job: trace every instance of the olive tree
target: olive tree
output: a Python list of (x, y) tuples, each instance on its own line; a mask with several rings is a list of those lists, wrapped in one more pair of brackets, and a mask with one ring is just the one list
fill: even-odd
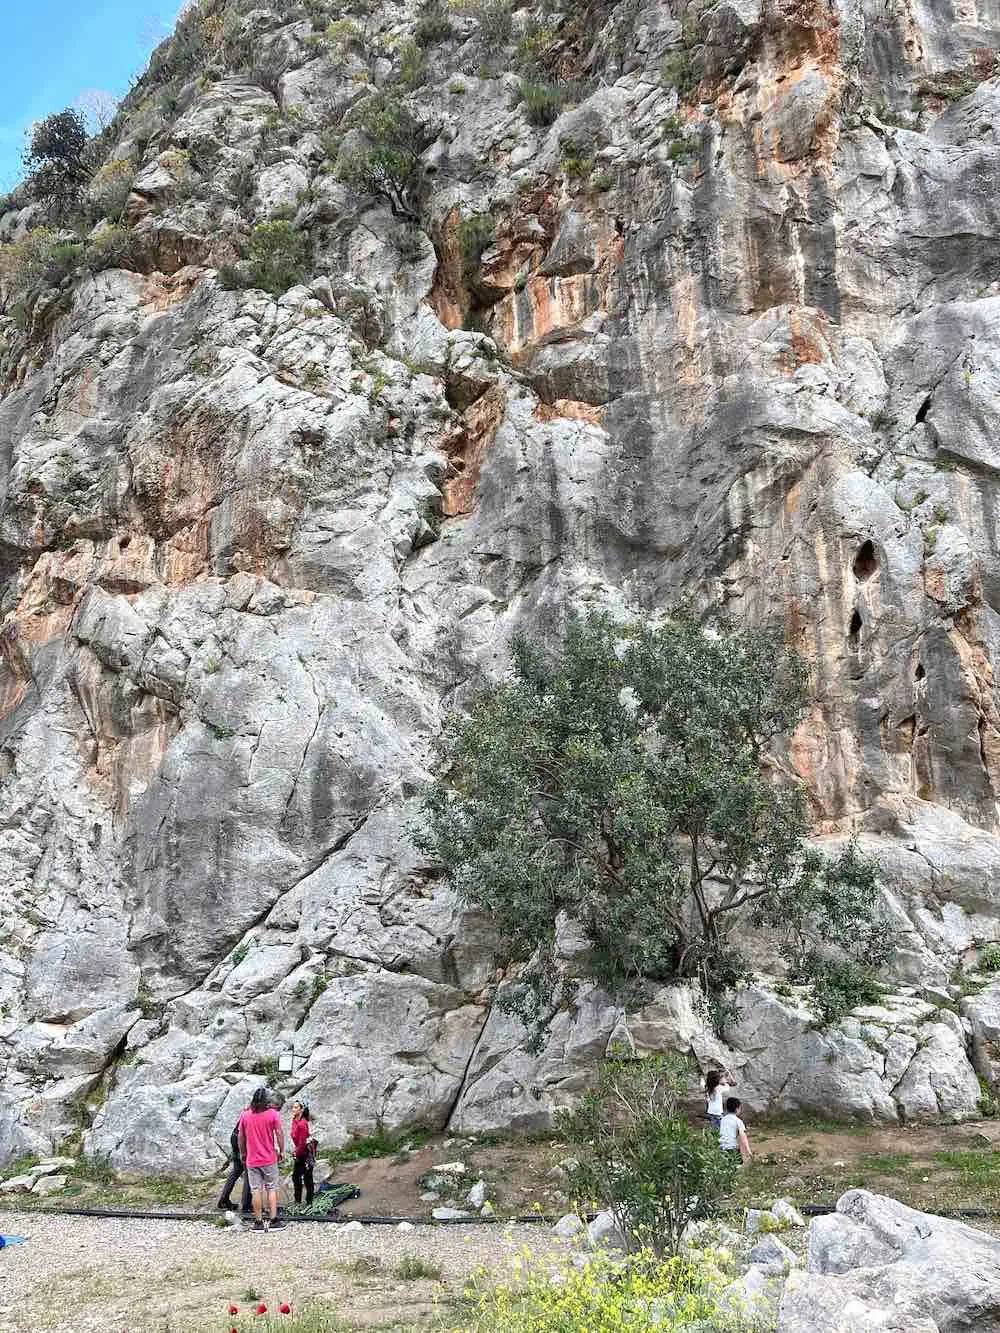
[(886, 958), (890, 940), (878, 910), (877, 864), (851, 843), (828, 857), (807, 842), (809, 825), (806, 787), (778, 765), (779, 743), (795, 726), (807, 702), (807, 671), (802, 661), (769, 632), (728, 624), (709, 626), (682, 612), (659, 624), (641, 617), (621, 624), (597, 613), (570, 620), (554, 652), (524, 638), (514, 644), (511, 677), (482, 687), (444, 729), (440, 775), (425, 799), (426, 826), (419, 839), (461, 899), (493, 919), (510, 961), (522, 962), (524, 1011), (543, 1011), (574, 975), (556, 964), (556, 927), (567, 918), (583, 929), (589, 947), (574, 967), (626, 1001), (638, 1000), (646, 981), (696, 977), (719, 1017), (749, 969), (742, 940), (749, 925), (783, 931), (793, 972), (801, 976), (823, 970), (827, 992), (846, 977), (855, 990)]
[(87, 130), (80, 113), (73, 109), (66, 109), (39, 122), (33, 127), (23, 161), (30, 174), (26, 183), (29, 193), (35, 198), (45, 202), (56, 212), (66, 211), (78, 202), (81, 191), (89, 176), (85, 156), (88, 140)]

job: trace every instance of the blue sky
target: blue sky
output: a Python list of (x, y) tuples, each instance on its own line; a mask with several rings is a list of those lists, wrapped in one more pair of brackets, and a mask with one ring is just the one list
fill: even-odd
[(19, 0), (9, 0), (4, 5), (0, 59), (0, 192), (13, 187), (20, 175), (25, 129), (34, 121), (73, 104), (81, 93), (90, 89), (108, 91), (120, 97), (127, 90), (132, 76), (144, 68), (151, 48), (171, 30), (181, 0)]

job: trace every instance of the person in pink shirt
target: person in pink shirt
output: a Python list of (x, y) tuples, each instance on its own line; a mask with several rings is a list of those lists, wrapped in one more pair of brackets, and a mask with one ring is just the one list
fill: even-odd
[[(242, 1113), (239, 1123), (239, 1141), (241, 1157), (245, 1164), (253, 1196), (254, 1230), (266, 1230), (284, 1225), (277, 1218), (279, 1175), (278, 1164), (284, 1149), (284, 1132), (279, 1114), (272, 1106), (268, 1090), (262, 1086), (254, 1092), (249, 1108)], [(263, 1220), (263, 1195), (266, 1190), (268, 1201), (269, 1219)]]

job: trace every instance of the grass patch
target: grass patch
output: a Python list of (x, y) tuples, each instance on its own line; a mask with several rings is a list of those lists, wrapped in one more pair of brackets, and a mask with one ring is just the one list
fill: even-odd
[(405, 1133), (391, 1134), (380, 1128), (372, 1135), (356, 1139), (341, 1147), (321, 1150), (319, 1155), (332, 1164), (341, 1164), (395, 1155), (405, 1148), (417, 1148), (422, 1146), (433, 1136), (429, 1129), (418, 1128)]
[(982, 1150), (952, 1150), (935, 1152), (933, 1156), (935, 1161), (959, 1173), (964, 1184), (978, 1187), (1000, 1186), (1000, 1151), (986, 1149)]
[(4, 1165), (2, 1179), (10, 1179), (25, 1174), (38, 1164), (41, 1159), (36, 1153), (28, 1153), (12, 1159)]
[(383, 1268), (381, 1259), (376, 1256), (368, 1255), (360, 1255), (351, 1260), (337, 1261), (332, 1265), (336, 1270), (351, 1275), (361, 1277), (373, 1277), (382, 1274)]
[(418, 1256), (410, 1255), (404, 1255), (394, 1269), (395, 1276), (406, 1281), (422, 1280), (441, 1281), (443, 1277), (442, 1266), (427, 1261)]
[(877, 1154), (864, 1155), (858, 1159), (858, 1168), (863, 1171), (878, 1173), (891, 1173), (903, 1170), (910, 1166), (914, 1160), (910, 1153), (881, 1153)]

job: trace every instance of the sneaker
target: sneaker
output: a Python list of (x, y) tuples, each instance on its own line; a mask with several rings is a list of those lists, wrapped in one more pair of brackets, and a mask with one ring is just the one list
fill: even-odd
[(216, 1206), (219, 1211), (234, 1211), (236, 1206), (227, 1200), (220, 1200)]
[(280, 1229), (285, 1227), (285, 1222), (279, 1218), (276, 1218), (270, 1221), (270, 1229)]
[(253, 1228), (254, 1231), (263, 1231), (267, 1229), (267, 1224), (262, 1221), (254, 1221)]
[(270, 1219), (264, 1219), (262, 1223), (262, 1228), (265, 1232), (270, 1230), (271, 1224)]

